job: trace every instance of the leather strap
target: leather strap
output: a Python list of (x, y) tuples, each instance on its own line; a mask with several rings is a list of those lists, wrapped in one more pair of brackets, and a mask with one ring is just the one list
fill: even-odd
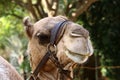
[[(54, 28), (52, 29), (51, 33), (50, 44), (52, 45), (56, 45), (59, 41), (60, 39), (63, 35), (65, 28), (65, 26), (64, 25), (69, 21), (67, 20), (63, 21), (62, 21), (56, 24)], [(61, 35), (60, 36), (60, 34), (61, 34)]]
[(37, 77), (40, 70), (41, 70), (48, 60), (51, 53), (52, 52), (48, 51), (39, 63), (34, 71), (30, 77), (29, 80), (37, 80)]
[(69, 78), (69, 80), (73, 80), (72, 79), (70, 75), (70, 71), (68, 70), (64, 70), (62, 66), (58, 60), (58, 57), (57, 59), (56, 54), (51, 54), (50, 57), (50, 59), (55, 65), (57, 67), (60, 74), (60, 78), (59, 76), (60, 80), (67, 80), (65, 79), (66, 77)]

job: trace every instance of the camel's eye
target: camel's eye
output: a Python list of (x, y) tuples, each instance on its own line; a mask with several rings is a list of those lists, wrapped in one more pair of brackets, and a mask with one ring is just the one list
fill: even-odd
[(49, 35), (44, 34), (41, 34), (37, 35), (37, 36), (39, 40), (39, 43), (43, 44), (48, 43), (49, 43), (50, 39)]

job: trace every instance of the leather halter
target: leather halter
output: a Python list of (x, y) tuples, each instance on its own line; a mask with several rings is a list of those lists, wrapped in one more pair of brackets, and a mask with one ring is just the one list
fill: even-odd
[(63, 35), (65, 30), (65, 26), (64, 25), (69, 21), (67, 20), (64, 21), (58, 22), (51, 31), (50, 44), (48, 45), (48, 49), (46, 54), (45, 55), (39, 63), (34, 71), (30, 77), (29, 80), (39, 80), (38, 77), (37, 78), (39, 72), (50, 58), (51, 62), (52, 61), (59, 70), (62, 76), (60, 76), (60, 79), (63, 80), (63, 79), (65, 76), (69, 78), (71, 80), (72, 80), (72, 79), (69, 74), (71, 72), (63, 69), (62, 66), (58, 60), (56, 56), (56, 55), (55, 51), (51, 51), (49, 48), (52, 46), (53, 47), (55, 47)]
[[(63, 34), (65, 29), (65, 26), (64, 25), (69, 21), (67, 20), (60, 22), (56, 24), (54, 28), (52, 29), (51, 33), (50, 44), (53, 45), (55, 44), (56, 45), (58, 41), (59, 41)], [(64, 29), (63, 30), (63, 28), (64, 28)], [(60, 36), (60, 34), (61, 34), (61, 35)]]

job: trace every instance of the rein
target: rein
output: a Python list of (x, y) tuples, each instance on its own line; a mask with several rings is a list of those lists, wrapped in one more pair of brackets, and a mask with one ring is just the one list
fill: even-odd
[[(56, 51), (58, 50), (56, 50), (56, 46), (59, 41), (63, 35), (65, 30), (66, 26), (63, 26), (69, 21), (67, 20), (63, 21), (62, 21), (56, 24), (52, 30), (51, 33), (50, 42), (48, 46), (47, 47), (47, 51), (43, 58), (42, 59), (39, 63), (34, 71), (31, 75), (29, 79), (30, 80), (39, 80), (38, 76), (37, 78), (39, 72), (50, 58), (51, 62), (52, 61), (59, 70), (60, 74), (60, 80), (65, 80), (64, 77), (66, 77), (70, 79), (71, 80), (73, 79), (70, 77), (70, 71), (66, 70), (64, 70), (62, 66), (58, 60), (58, 58), (56, 56)], [(52, 46), (55, 50), (55, 51), (52, 51), (51, 48)]]

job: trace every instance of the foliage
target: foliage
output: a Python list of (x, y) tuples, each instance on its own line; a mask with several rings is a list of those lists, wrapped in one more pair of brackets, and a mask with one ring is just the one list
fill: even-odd
[(35, 21), (40, 20), (38, 19), (43, 18), (49, 16), (64, 15), (68, 16), (68, 17), (74, 21), (76, 21), (78, 16), (82, 13), (87, 10), (87, 9), (92, 3), (98, 1), (96, 0), (45, 0), (47, 1), (43, 0), (13, 0), (14, 2), (15, 3), (28, 11), (29, 11)]
[(23, 13), (24, 9), (20, 7), (20, 6), (15, 4), (14, 2), (10, 0), (6, 0), (5, 2), (5, 0), (1, 0), (0, 3), (0, 17), (7, 16), (9, 15), (12, 16), (16, 17), (18, 19), (22, 19), (25, 14)]
[[(120, 65), (119, 56), (120, 58), (120, 53), (119, 48), (120, 44), (119, 40), (120, 42), (120, 25), (119, 27), (120, 23), (120, 1), (118, 0), (102, 0), (98, 2), (97, 2), (90, 7), (87, 12), (82, 15), (80, 16), (82, 17), (78, 17), (83, 21), (84, 21), (84, 26), (85, 26), (90, 30), (92, 39), (94, 43), (95, 50), (99, 51), (100, 53), (97, 55), (101, 56), (101, 65), (106, 66), (118, 66)], [(109, 80), (119, 80), (120, 78), (118, 74), (120, 74), (120, 69), (113, 69), (109, 68), (104, 68), (104, 69), (105, 73), (103, 73), (111, 79)], [(107, 70), (106, 72), (105, 69)]]
[[(14, 4), (11, 0), (4, 1), (6, 0), (1, 0), (0, 3), (0, 55), (1, 55), (7, 59), (8, 59), (11, 64), (17, 69), (20, 74), (23, 74), (25, 72), (30, 73), (30, 67), (29, 63), (28, 58), (24, 58), (25, 54), (26, 54), (27, 42), (27, 41), (24, 35), (22, 24), (22, 19), (26, 14), (26, 13), (23, 8), (22, 8), (18, 5)], [(24, 14), (23, 12), (24, 10)], [(25, 63), (26, 61), (26, 65)]]

